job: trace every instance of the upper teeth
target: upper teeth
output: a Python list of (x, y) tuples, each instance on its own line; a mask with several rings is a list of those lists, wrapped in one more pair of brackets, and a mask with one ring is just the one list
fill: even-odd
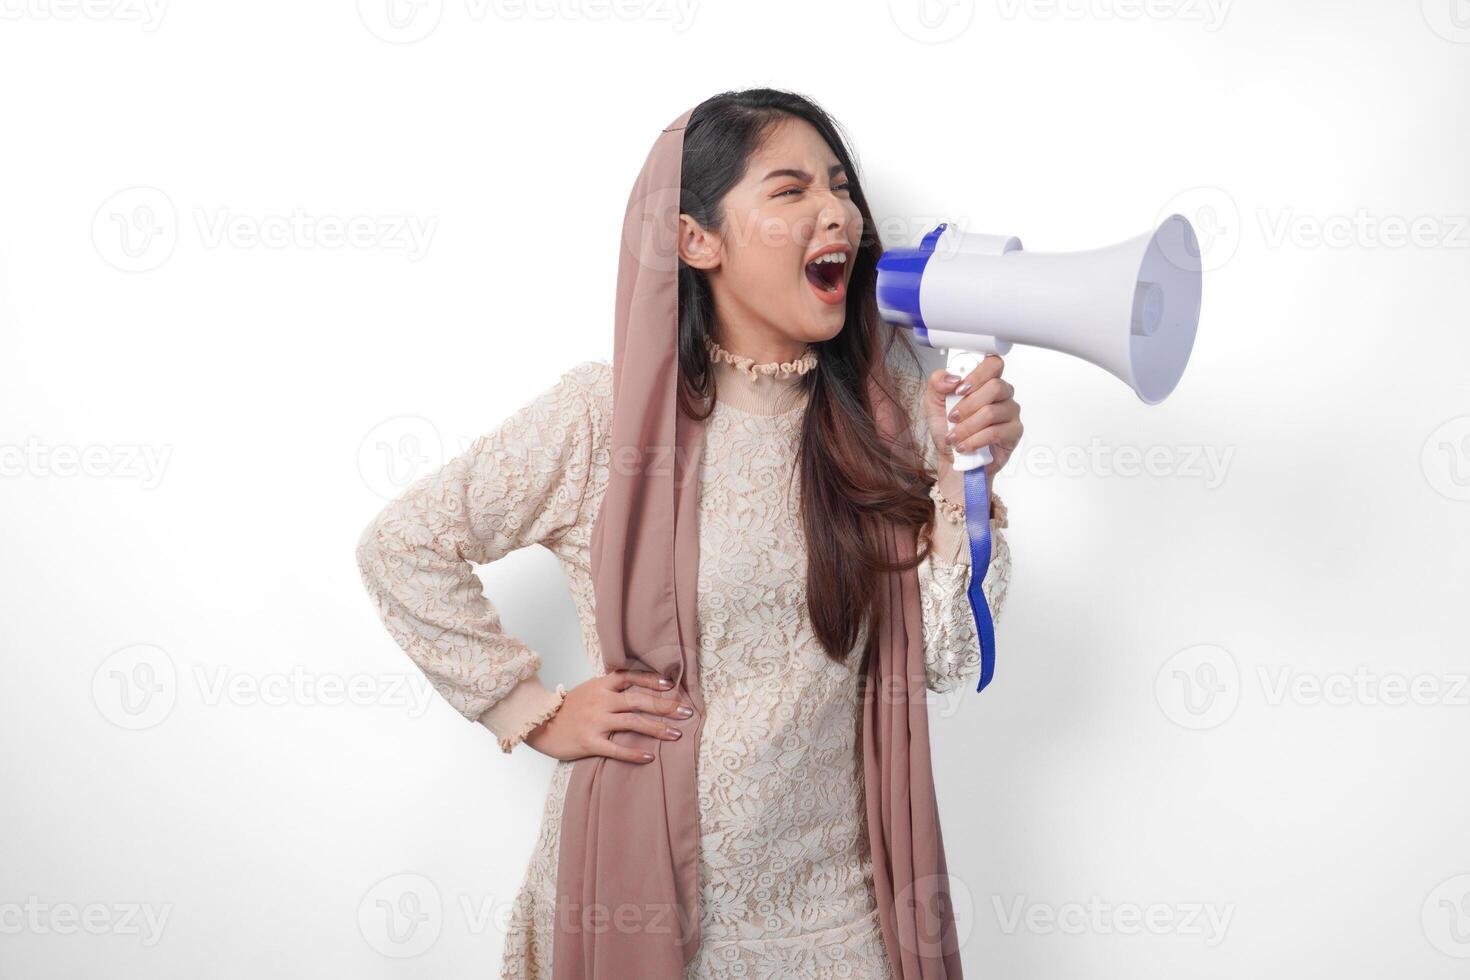
[(824, 254), (812, 260), (812, 263), (818, 263), (831, 262), (843, 264), (847, 261), (847, 253), (838, 251)]

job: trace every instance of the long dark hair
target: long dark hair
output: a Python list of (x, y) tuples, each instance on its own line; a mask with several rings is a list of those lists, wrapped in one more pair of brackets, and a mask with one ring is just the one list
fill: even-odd
[[(706, 228), (725, 229), (724, 196), (743, 176), (752, 155), (777, 122), (796, 117), (812, 124), (847, 171), (851, 198), (861, 214), (864, 229), (849, 281), (844, 328), (832, 339), (815, 345), (820, 365), (800, 378), (808, 394), (797, 464), (801, 479), (801, 514), (808, 556), (807, 589), (809, 617), (815, 636), (832, 659), (842, 662), (857, 644), (864, 621), (870, 628), (865, 654), (872, 649), (881, 626), (886, 574), (915, 567), (929, 551), (890, 559), (885, 545), (884, 522), (892, 521), (921, 533), (933, 520), (934, 506), (927, 492), (935, 480), (914, 440), (906, 400), (896, 389), (889, 357), (914, 357), (906, 339), (880, 318), (875, 292), (877, 260), (884, 251), (855, 164), (835, 121), (810, 98), (782, 90), (759, 88), (721, 93), (697, 105), (685, 129), (682, 154), (681, 211)], [(713, 295), (705, 272), (679, 262), (679, 313), (680, 409), (693, 419), (707, 418), (715, 403), (714, 381), (706, 345), (715, 325)], [(895, 441), (884, 440), (878, 432), (865, 381), (871, 372), (902, 422)]]

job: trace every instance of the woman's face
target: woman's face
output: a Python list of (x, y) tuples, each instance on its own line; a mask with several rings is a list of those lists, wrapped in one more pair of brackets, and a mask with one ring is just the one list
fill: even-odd
[(862, 231), (862, 217), (848, 190), (848, 175), (816, 128), (804, 120), (788, 117), (774, 124), (763, 146), (753, 154), (743, 177), (723, 198), (724, 228), (719, 231), (702, 228), (686, 215), (681, 216), (680, 254), (686, 264), (705, 270), (711, 283), (720, 340), (759, 360), (797, 356), (803, 344), (829, 339), (842, 330), (845, 318), (847, 286)]

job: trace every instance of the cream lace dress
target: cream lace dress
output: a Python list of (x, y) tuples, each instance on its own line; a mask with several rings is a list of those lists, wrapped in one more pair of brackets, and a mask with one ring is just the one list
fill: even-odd
[[(759, 364), (712, 345), (718, 392), (701, 467), (698, 603), (701, 678), (708, 711), (698, 761), (701, 833), (701, 946), (685, 978), (891, 980), (872, 887), (857, 728), (860, 643), (843, 664), (833, 662), (813, 639), (805, 611), (805, 556), (794, 467), (804, 403), (799, 376), (816, 365), (813, 351), (791, 362)], [(364, 582), (390, 634), (460, 713), (494, 731), (506, 753), (559, 707), (566, 688), (547, 689), (539, 677), (540, 655), (504, 631), (470, 564), (490, 562), (517, 548), (539, 543), (557, 555), (570, 583), (593, 676), (605, 673), (595, 628), (589, 536), (608, 477), (613, 368), (607, 361), (586, 361), (569, 368), (556, 382), (435, 474), (415, 483), (364, 530), (357, 555)], [(966, 595), (970, 568), (961, 510), (937, 493), (934, 550), (920, 567), (928, 687), (939, 693), (979, 679), (979, 644)], [(515, 902), (503, 957), (502, 980), (549, 979), (560, 819), (572, 763), (559, 761), (553, 770), (539, 837)], [(992, 563), (983, 585), (995, 616), (1000, 614), (1011, 570), (1004, 507), (997, 500)], [(893, 358), (923, 445), (935, 456), (919, 410), (924, 380), (904, 358)]]

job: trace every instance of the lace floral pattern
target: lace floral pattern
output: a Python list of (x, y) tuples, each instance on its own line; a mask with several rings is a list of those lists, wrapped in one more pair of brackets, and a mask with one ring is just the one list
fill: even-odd
[(759, 416), (716, 405), (701, 468), (699, 601), (701, 681), (707, 708), (698, 771), (701, 831), (701, 946), (685, 974), (688, 979), (751, 976), (836, 977), (839, 964), (876, 979), (887, 976), (862, 837), (859, 755), (856, 739), (860, 648), (837, 664), (816, 644), (805, 615), (805, 554), (789, 543), (802, 540), (799, 481), (794, 463), (801, 430), (801, 413)]
[(573, 555), (589, 540), (590, 530), (579, 522), (581, 501), (595, 482), (607, 480), (605, 470), (595, 475), (593, 434), (602, 412), (610, 412), (610, 379), (593, 364), (585, 363), (568, 370), (553, 387), (516, 412), (435, 473), (423, 477), (387, 506), (363, 532), (357, 548), (358, 565), (369, 595), (390, 634), (454, 708), (473, 721), (541, 667), (539, 654), (503, 630), (498, 612), (484, 594), (470, 562), (485, 564), (532, 543)]
[[(805, 615), (805, 556), (799, 522), (799, 481), (792, 472), (802, 413), (762, 416), (717, 403), (701, 463), (699, 604), (701, 669), (708, 712), (699, 758), (702, 944), (686, 978), (891, 978), (877, 917), (862, 805), (861, 760), (856, 741), (858, 648), (840, 664), (814, 644)], [(610, 363), (586, 360), (565, 372), (556, 383), (434, 475), (416, 483), (365, 530), (357, 554), (364, 582), (390, 634), (458, 711), (474, 720), (540, 669), (540, 655), (504, 632), (470, 567), (534, 543), (556, 553), (570, 583), (592, 676), (603, 674), (590, 575), (590, 532), (608, 477), (612, 391)], [(560, 817), (573, 764), (559, 761), (553, 769), (538, 837), (511, 911), (502, 964), (502, 980), (549, 979)], [(965, 594), (971, 567), (933, 552), (920, 566), (927, 678), (931, 690), (946, 691), (979, 675), (978, 641)], [(1009, 549), (994, 522), (994, 553), (983, 587), (998, 615), (1009, 576)], [(921, 396), (922, 379), (904, 376), (905, 396)]]

